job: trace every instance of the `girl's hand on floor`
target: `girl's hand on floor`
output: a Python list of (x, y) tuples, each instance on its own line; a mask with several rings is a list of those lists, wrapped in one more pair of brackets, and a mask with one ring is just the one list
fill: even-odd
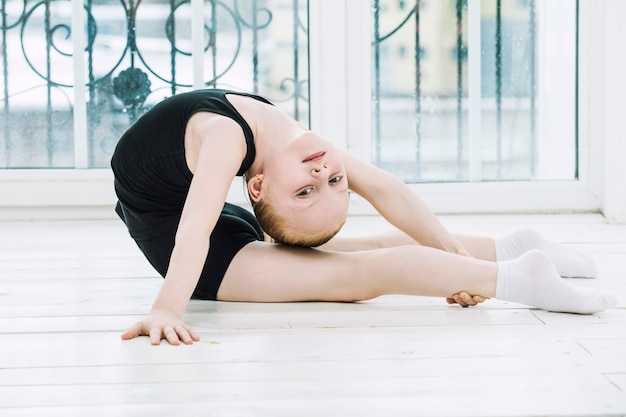
[(128, 340), (140, 336), (149, 336), (152, 345), (160, 345), (161, 339), (165, 339), (172, 345), (180, 345), (181, 341), (186, 344), (191, 344), (195, 341), (200, 341), (199, 337), (195, 331), (172, 312), (165, 309), (153, 309), (149, 316), (132, 326), (121, 336), (122, 340)]
[(463, 290), (462, 292), (455, 294), (451, 297), (446, 298), (447, 304), (458, 304), (463, 307), (474, 306), (488, 299), (479, 295), (473, 295), (473, 296)]

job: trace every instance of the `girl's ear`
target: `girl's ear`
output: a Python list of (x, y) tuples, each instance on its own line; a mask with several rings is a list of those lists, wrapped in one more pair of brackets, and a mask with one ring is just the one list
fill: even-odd
[(251, 200), (258, 203), (261, 199), (262, 188), (263, 174), (259, 174), (248, 180), (247, 186), (248, 190)]

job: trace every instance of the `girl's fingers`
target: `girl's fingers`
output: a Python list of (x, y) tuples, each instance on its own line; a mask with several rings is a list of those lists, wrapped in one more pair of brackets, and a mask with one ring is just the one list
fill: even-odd
[(193, 340), (188, 331), (184, 326), (176, 326), (175, 330), (179, 339), (183, 341), (183, 343), (188, 344), (192, 344)]
[(180, 341), (179, 336), (174, 328), (168, 327), (167, 327), (163, 330), (163, 334), (170, 345), (179, 345)]
[(186, 325), (185, 324), (185, 328), (189, 333), (193, 341), (199, 341), (200, 339), (199, 335), (196, 333), (194, 329)]
[(128, 340), (144, 334), (143, 331), (143, 327), (140, 321), (128, 329), (121, 335), (121, 339), (124, 340)]
[(472, 306), (476, 305), (471, 295), (466, 292), (462, 292), (459, 294), (459, 298), (461, 299), (464, 306)]
[(454, 294), (453, 297), (456, 303), (463, 307), (468, 307), (468, 305), (464, 299), (461, 292), (460, 294)]
[(160, 345), (162, 339), (166, 339), (169, 344), (174, 345), (180, 345), (181, 340), (186, 344), (191, 344), (195, 341), (199, 341), (200, 339), (197, 333), (189, 326), (177, 318), (167, 317), (160, 317), (159, 314), (151, 313), (151, 316), (144, 320), (137, 323), (125, 331), (121, 336), (122, 340), (128, 340), (142, 335), (149, 336), (150, 343), (153, 345)]
[(156, 327), (155, 327), (150, 330), (149, 338), (150, 336), (150, 343), (153, 345), (160, 345), (161, 338), (162, 336), (162, 332), (160, 328)]
[(473, 296), (466, 292), (461, 292), (446, 298), (447, 304), (458, 304), (463, 307), (474, 306), (487, 300), (488, 299), (479, 295), (473, 295)]

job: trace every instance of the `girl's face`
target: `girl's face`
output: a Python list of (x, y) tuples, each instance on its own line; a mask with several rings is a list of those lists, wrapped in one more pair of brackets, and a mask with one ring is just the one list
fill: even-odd
[(348, 205), (348, 182), (341, 152), (329, 142), (309, 132), (290, 143), (282, 154), (274, 156), (265, 164), (261, 187), (269, 191), (273, 205), (280, 216), (286, 220), (286, 224), (302, 232), (335, 229), (346, 220)]

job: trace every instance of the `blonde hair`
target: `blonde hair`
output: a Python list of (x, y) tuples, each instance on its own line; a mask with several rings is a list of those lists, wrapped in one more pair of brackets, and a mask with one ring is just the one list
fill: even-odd
[[(345, 223), (345, 219), (335, 227), (331, 229), (326, 229), (315, 232), (307, 233), (297, 233), (289, 225), (285, 219), (279, 215), (271, 201), (269, 190), (268, 190), (266, 198), (257, 202), (253, 201), (248, 191), (248, 196), (256, 218), (260, 225), (262, 230), (275, 240), (275, 242), (291, 246), (306, 247), (317, 247), (327, 242), (331, 239), (338, 233)], [(247, 185), (249, 178), (247, 174), (243, 174), (244, 182)]]
[(252, 201), (252, 206), (256, 217), (262, 229), (278, 243), (280, 243), (291, 246), (306, 247), (317, 247), (327, 242), (335, 236), (343, 226), (345, 220), (335, 227), (331, 229), (324, 229), (319, 231), (307, 233), (296, 233), (276, 211), (270, 201), (264, 200), (257, 202)]

